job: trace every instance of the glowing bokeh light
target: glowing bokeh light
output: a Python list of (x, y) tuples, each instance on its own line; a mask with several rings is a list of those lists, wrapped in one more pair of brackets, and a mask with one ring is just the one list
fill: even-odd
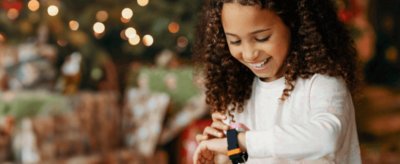
[(148, 5), (149, 1), (150, 0), (137, 0), (138, 5), (143, 7), (147, 5)]
[(152, 36), (150, 35), (147, 35), (143, 36), (143, 37), (142, 41), (143, 39), (143, 43), (144, 45), (149, 47), (150, 46), (154, 43), (154, 40)]
[(69, 21), (69, 26), (71, 30), (76, 31), (79, 29), (79, 24), (76, 20), (73, 20)]
[(59, 8), (58, 7), (54, 5), (50, 5), (47, 9), (48, 14), (51, 16), (56, 16), (59, 12)]
[(125, 36), (130, 39), (133, 38), (137, 36), (137, 31), (132, 27), (130, 27), (126, 29), (125, 32)]
[(140, 36), (136, 35), (137, 36), (133, 38), (129, 38), (128, 42), (129, 40), (129, 44), (134, 45), (138, 45), (140, 42)]
[(96, 22), (93, 26), (93, 31), (98, 34), (100, 34), (104, 32), (105, 30), (105, 25), (104, 24), (100, 22)]
[(128, 8), (124, 8), (121, 13), (122, 17), (122, 18), (127, 19), (131, 19), (133, 15), (133, 13), (132, 9)]
[(17, 9), (13, 8), (12, 8), (8, 10), (7, 13), (7, 17), (12, 20), (15, 20), (19, 15), (19, 11)]
[(174, 33), (180, 32), (179, 31), (180, 27), (178, 23), (174, 22), (171, 22), (168, 26), (168, 28), (169, 32)]
[(177, 41), (177, 46), (183, 48), (185, 48), (188, 44), (188, 39), (186, 37), (182, 36), (178, 38)]
[(40, 3), (36, 0), (30, 0), (28, 3), (28, 9), (32, 11), (37, 11), (39, 9), (40, 5)]
[(108, 15), (107, 11), (101, 10), (96, 13), (96, 17), (97, 21), (102, 22), (104, 22), (108, 19), (109, 15)]

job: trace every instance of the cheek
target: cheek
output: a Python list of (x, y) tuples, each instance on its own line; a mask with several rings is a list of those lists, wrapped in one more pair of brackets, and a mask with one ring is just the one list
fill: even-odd
[(284, 62), (286, 58), (287, 55), (286, 55), (285, 51), (281, 51), (276, 53), (279, 53), (279, 55), (277, 55), (275, 59), (276, 59), (275, 62), (276, 66), (281, 66)]
[(240, 51), (239, 50), (235, 48), (229, 47), (229, 49), (230, 55), (239, 60), (241, 58)]
[(285, 40), (283, 40), (277, 43), (285, 43), (283, 44), (275, 44), (275, 46), (271, 49), (273, 50), (273, 54), (277, 55), (275, 56), (277, 60), (279, 60), (280, 64), (282, 61), (283, 63), (286, 58), (288, 54), (289, 48), (289, 43)]

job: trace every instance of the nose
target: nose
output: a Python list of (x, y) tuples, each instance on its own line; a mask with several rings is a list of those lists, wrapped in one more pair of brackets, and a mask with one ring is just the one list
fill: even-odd
[(253, 46), (249, 45), (244, 45), (242, 53), (243, 60), (247, 62), (253, 62), (257, 60), (255, 59), (257, 59), (259, 55), (259, 51), (254, 48)]

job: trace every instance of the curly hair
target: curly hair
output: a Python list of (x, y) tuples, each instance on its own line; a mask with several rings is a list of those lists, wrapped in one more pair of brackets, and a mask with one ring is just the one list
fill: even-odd
[(342, 22), (339, 21), (336, 12), (335, 4), (330, 0), (217, 0), (207, 0), (203, 7), (199, 23), (197, 28), (196, 41), (194, 47), (195, 62), (199, 65), (205, 76), (206, 98), (206, 103), (211, 107), (211, 113), (216, 111), (224, 113), (237, 110), (242, 113), (245, 101), (250, 98), (252, 90), (252, 84), (255, 76), (249, 69), (234, 58), (230, 54), (223, 27), (221, 21), (221, 11), (224, 3), (239, 3), (242, 5), (257, 5), (264, 9), (268, 9), (274, 11), (291, 31), (291, 43), (289, 52), (285, 62), (287, 68), (284, 74), (285, 82), (286, 86), (282, 93), (281, 100), (283, 101), (289, 97), (295, 86), (295, 82), (297, 78), (308, 78), (317, 73), (331, 76), (342, 77), (345, 81), (348, 88), (352, 93), (356, 85), (356, 53), (353, 41), (349, 33)]

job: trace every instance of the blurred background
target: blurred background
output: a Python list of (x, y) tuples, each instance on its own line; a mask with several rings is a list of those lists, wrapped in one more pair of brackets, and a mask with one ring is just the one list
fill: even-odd
[[(194, 73), (192, 54), (194, 31), (202, 1), (176, 0), (43, 0), (0, 0), (0, 163), (190, 163), (196, 144), (194, 136), (211, 123), (208, 110), (205, 104), (201, 76)], [(400, 163), (400, 0), (335, 0), (338, 5), (338, 16), (347, 26), (354, 37), (360, 63), (360, 75), (362, 80), (355, 104), (357, 116), (357, 121), (363, 161), (368, 164), (383, 163)]]

